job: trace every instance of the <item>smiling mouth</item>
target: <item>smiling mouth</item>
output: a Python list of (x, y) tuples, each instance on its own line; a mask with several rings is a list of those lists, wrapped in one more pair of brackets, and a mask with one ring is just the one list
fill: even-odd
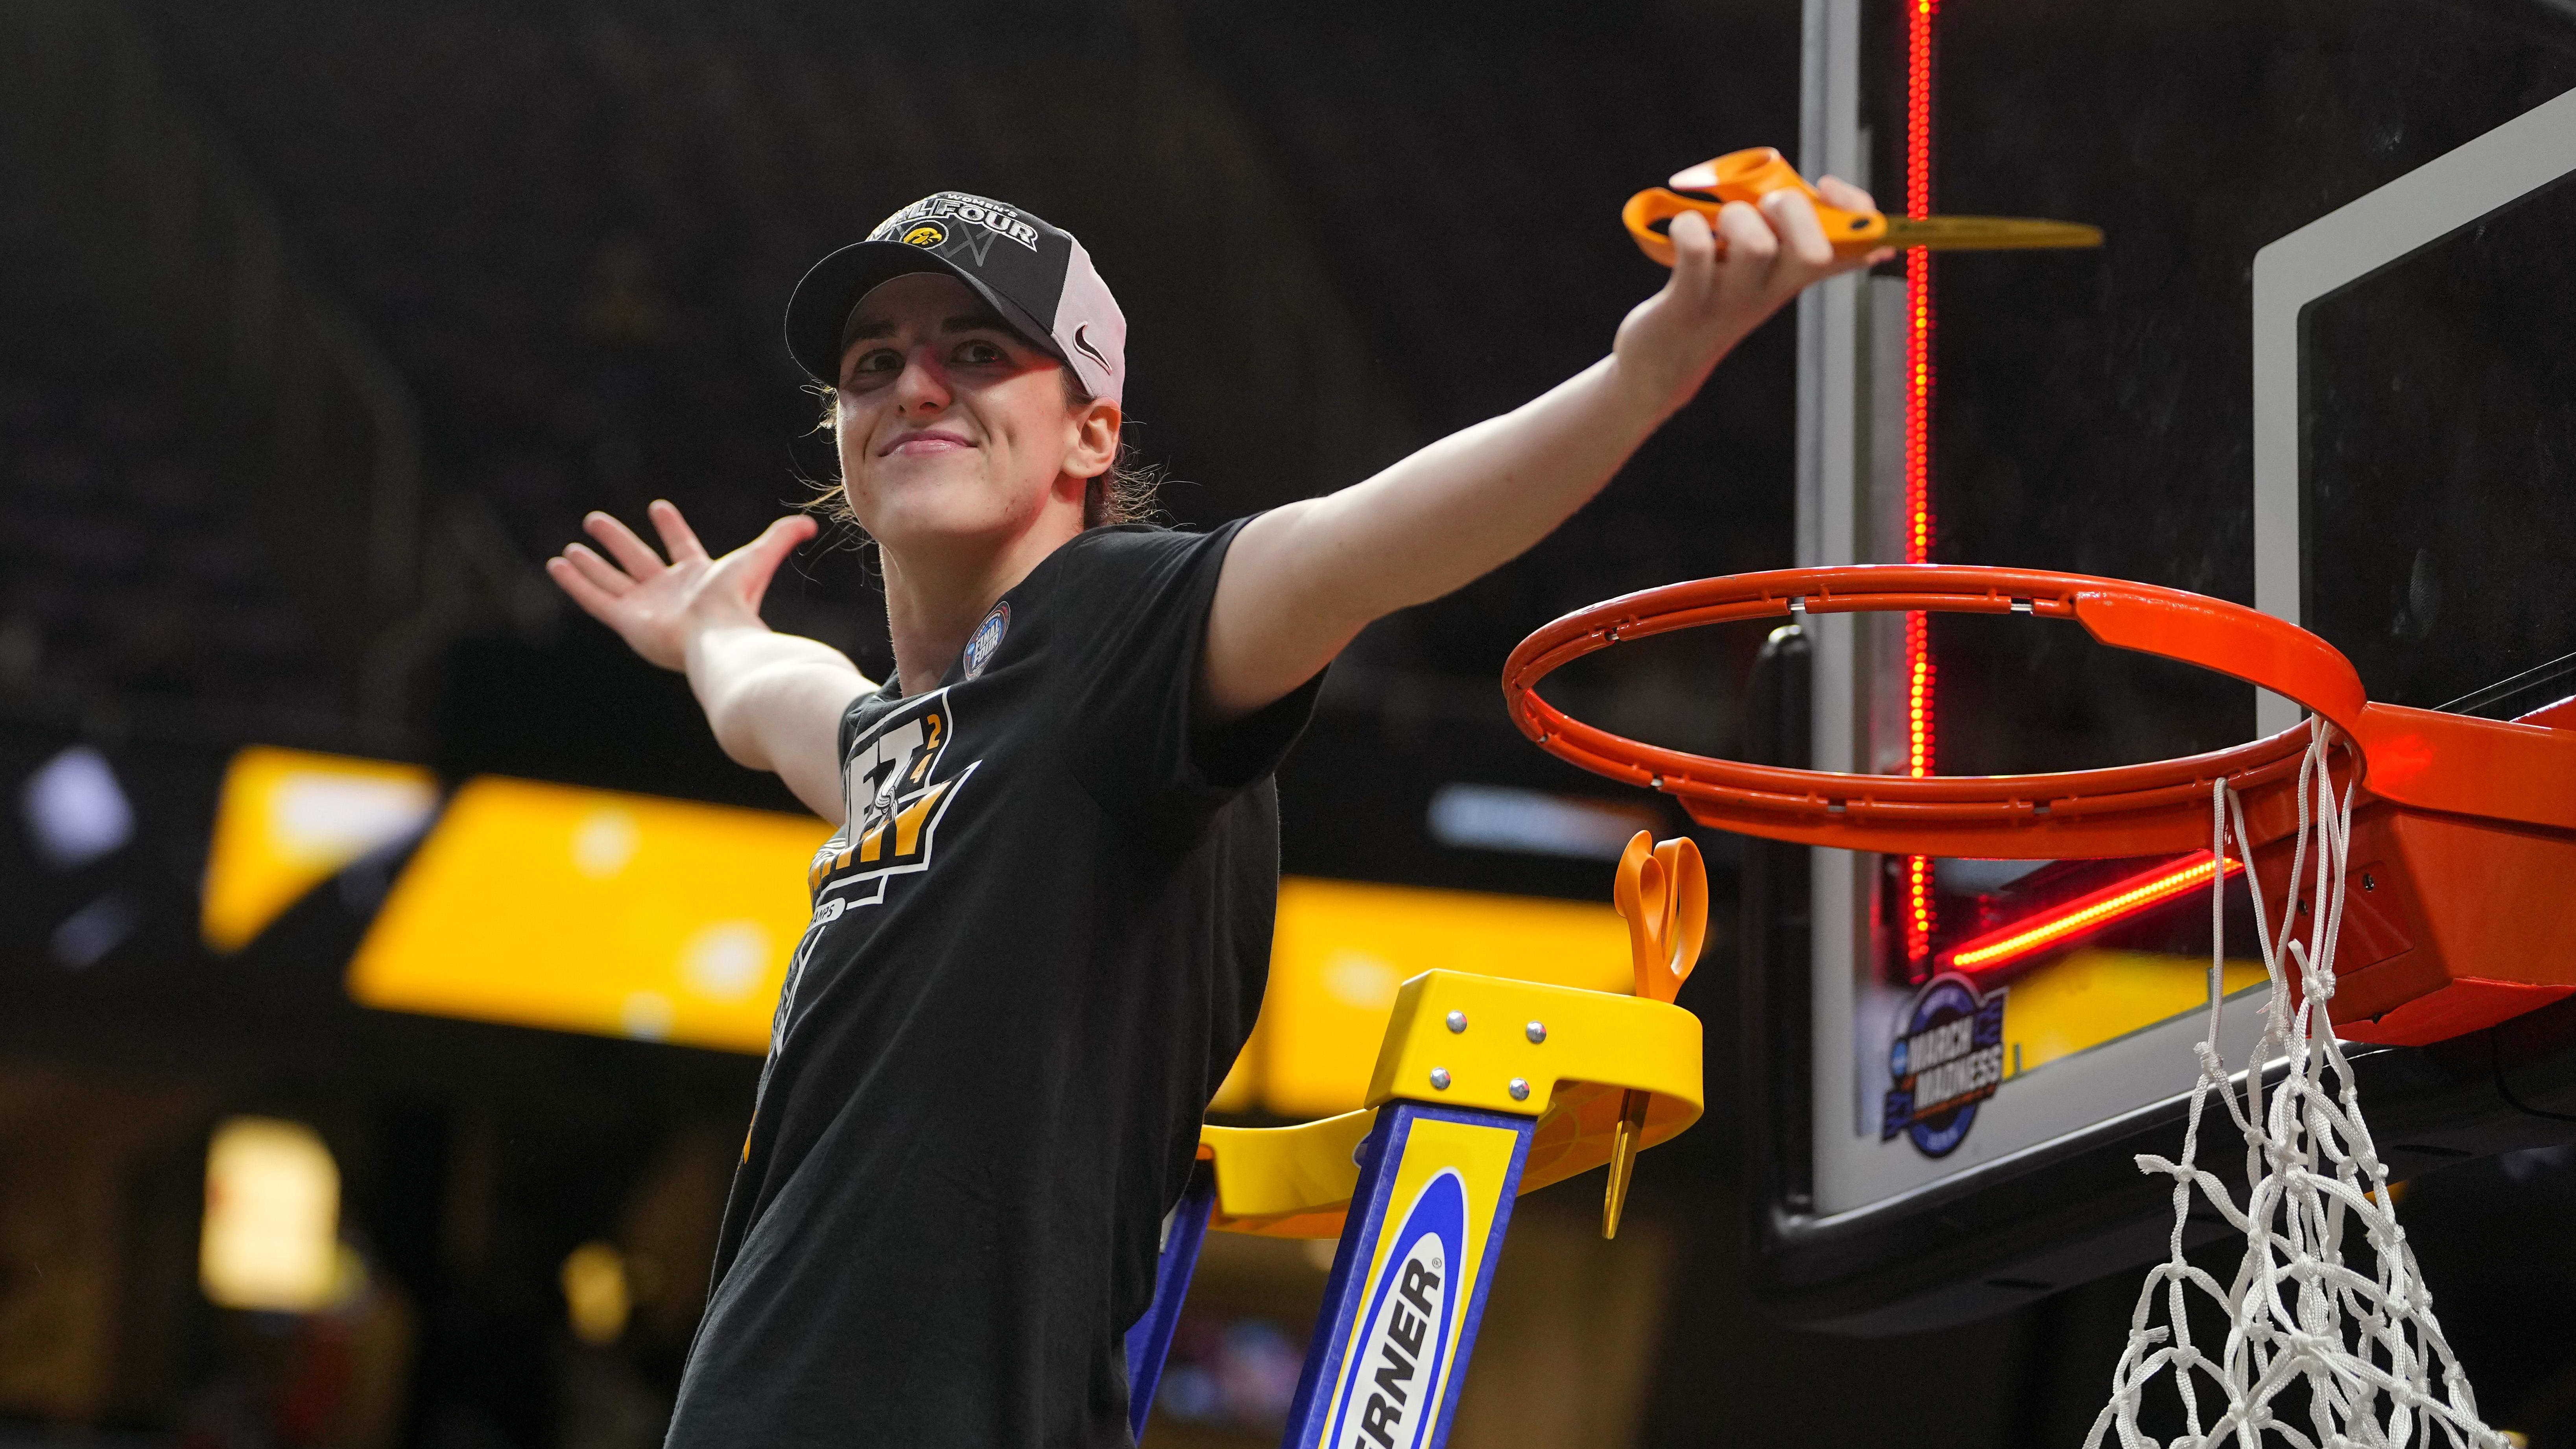
[(961, 436), (943, 431), (926, 431), (906, 435), (891, 441), (880, 449), (879, 457), (903, 454), (919, 455), (973, 447), (971, 443)]

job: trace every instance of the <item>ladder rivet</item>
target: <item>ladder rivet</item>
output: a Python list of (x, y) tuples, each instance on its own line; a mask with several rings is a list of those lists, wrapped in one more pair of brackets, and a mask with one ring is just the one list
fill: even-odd
[(1514, 1101), (1526, 1101), (1531, 1093), (1527, 1079), (1516, 1077), (1509, 1080), (1508, 1090)]
[(1451, 1073), (1444, 1067), (1435, 1067), (1430, 1070), (1429, 1079), (1434, 1090), (1447, 1090), (1451, 1084)]
[(1525, 1033), (1528, 1040), (1533, 1044), (1542, 1043), (1546, 1040), (1547, 1030), (1542, 1022), (1532, 1021), (1526, 1025)]
[(1468, 1020), (1465, 1011), (1453, 1009), (1447, 1013), (1445, 1021), (1448, 1029), (1451, 1033), (1462, 1033), (1467, 1029)]

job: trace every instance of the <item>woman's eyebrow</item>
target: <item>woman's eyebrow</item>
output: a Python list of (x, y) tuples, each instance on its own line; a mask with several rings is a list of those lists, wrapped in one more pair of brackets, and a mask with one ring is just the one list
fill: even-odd
[[(943, 320), (940, 331), (951, 334), (966, 331), (989, 330), (1011, 333), (1015, 330), (994, 311), (982, 310), (976, 312), (954, 315)], [(879, 319), (858, 324), (850, 330), (845, 344), (890, 337), (897, 330), (893, 319)]]

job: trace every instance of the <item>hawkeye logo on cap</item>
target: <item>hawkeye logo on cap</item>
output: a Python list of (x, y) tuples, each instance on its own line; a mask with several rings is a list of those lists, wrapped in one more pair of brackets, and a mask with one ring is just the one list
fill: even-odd
[(947, 240), (947, 230), (937, 222), (923, 222), (907, 229), (899, 239), (905, 243), (923, 248), (934, 248)]

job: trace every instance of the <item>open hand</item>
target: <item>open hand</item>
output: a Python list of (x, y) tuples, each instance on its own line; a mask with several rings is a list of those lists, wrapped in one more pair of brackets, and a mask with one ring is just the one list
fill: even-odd
[[(1765, 195), (1758, 206), (1738, 201), (1723, 205), (1714, 232), (1701, 214), (1687, 211), (1671, 220), (1669, 235), (1677, 257), (1666, 287), (1633, 309), (1617, 332), (1613, 356), (1626, 384), (1662, 417), (1689, 401), (1721, 358), (1756, 327), (1811, 283), (1887, 259), (1894, 252), (1885, 248), (1863, 256), (1836, 256), (1805, 194), (1786, 189)], [(1817, 192), (1831, 205), (1856, 212), (1877, 209), (1867, 192), (1829, 176), (1817, 183)]]
[(618, 520), (600, 511), (586, 515), (584, 529), (607, 551), (608, 559), (577, 541), (546, 563), (548, 575), (589, 614), (614, 630), (644, 659), (667, 670), (684, 670), (691, 635), (712, 627), (764, 627), (758, 609), (777, 568), (794, 549), (814, 536), (820, 526), (808, 515), (780, 517), (751, 542), (719, 558), (712, 558), (672, 503), (658, 499), (647, 508), (669, 561)]

